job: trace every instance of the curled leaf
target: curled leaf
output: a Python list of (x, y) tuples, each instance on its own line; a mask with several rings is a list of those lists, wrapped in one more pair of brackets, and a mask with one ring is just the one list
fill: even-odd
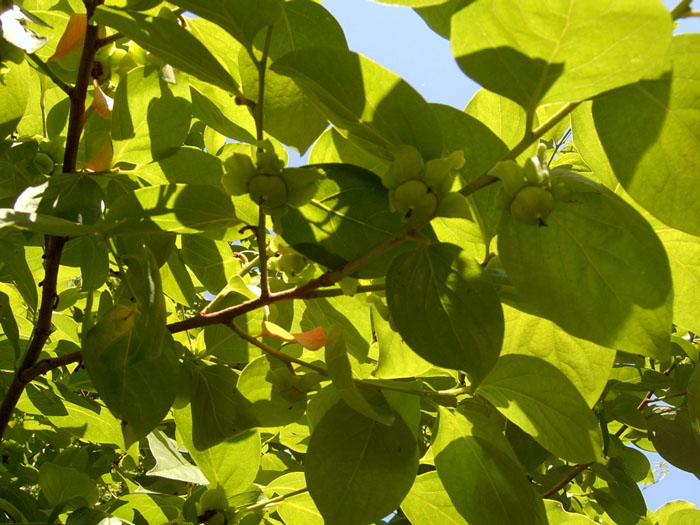
[(54, 61), (66, 70), (73, 71), (78, 69), (87, 27), (87, 16), (85, 13), (79, 14), (75, 13), (70, 15), (70, 19), (53, 55), (48, 60), (49, 62)]

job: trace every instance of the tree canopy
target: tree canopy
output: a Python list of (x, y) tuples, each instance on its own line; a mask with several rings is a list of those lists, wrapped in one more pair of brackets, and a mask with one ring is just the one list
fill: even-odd
[[(313, 0), (1, 0), (0, 66), (0, 523), (132, 524), (193, 523), (257, 525), (486, 524), (679, 524), (699, 521), (700, 510), (681, 500), (648, 510), (639, 486), (655, 480), (645, 451), (656, 451), (669, 463), (700, 477), (700, 121), (700, 34), (673, 35), (675, 20), (700, 15), (684, 0), (669, 12), (659, 0), (555, 0), (546, 4), (508, 0), (380, 0), (416, 10), (429, 28), (448, 40), (460, 69), (482, 87), (464, 109), (429, 102), (397, 74), (348, 48), (343, 29), (321, 3)], [(303, 166), (289, 166), (288, 150), (309, 155)]]

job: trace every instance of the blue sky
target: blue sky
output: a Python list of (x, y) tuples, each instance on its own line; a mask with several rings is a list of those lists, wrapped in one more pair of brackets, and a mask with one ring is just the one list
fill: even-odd
[[(379, 4), (366, 0), (323, 0), (322, 5), (332, 13), (344, 29), (350, 48), (374, 60), (403, 77), (429, 101), (446, 104), (463, 109), (479, 86), (465, 76), (458, 67), (451, 53), (449, 42), (433, 32), (412, 9)], [(670, 471), (661, 482), (646, 489), (643, 493), (649, 507), (654, 511), (665, 502), (681, 499), (693, 502), (700, 507), (700, 481), (693, 475), (667, 465)], [(676, 32), (700, 32), (700, 19), (683, 19)], [(655, 454), (649, 454), (651, 465), (664, 460)], [(665, 0), (666, 7), (672, 8), (676, 2)], [(300, 160), (291, 158), (291, 162), (296, 164)]]

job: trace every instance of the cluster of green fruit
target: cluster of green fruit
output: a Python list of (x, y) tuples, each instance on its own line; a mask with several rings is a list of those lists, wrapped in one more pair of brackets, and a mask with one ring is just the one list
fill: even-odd
[(445, 158), (433, 159), (425, 163), (417, 149), (409, 145), (401, 145), (393, 150), (394, 159), (388, 171), (382, 178), (383, 185), (388, 189), (391, 209), (398, 212), (404, 221), (425, 221), (437, 216), (450, 217), (469, 217), (468, 203), (463, 195), (453, 191), (454, 173), (464, 165), (464, 156), (462, 151), (457, 151)]
[(513, 218), (518, 221), (527, 224), (541, 226), (546, 226), (545, 220), (552, 211), (554, 199), (552, 193), (552, 187), (548, 165), (546, 161), (546, 145), (539, 143), (537, 155), (526, 160), (525, 164), (522, 168), (514, 160), (501, 161), (492, 168), (489, 174), (501, 180), (502, 185), (496, 196), (496, 203), (499, 208), (509, 210)]
[(268, 215), (277, 216), (281, 215), (286, 211), (287, 205), (299, 207), (311, 200), (316, 192), (318, 180), (323, 176), (314, 168), (284, 168), (284, 164), (277, 156), (270, 141), (262, 141), (255, 147), (256, 165), (254, 165), (250, 156), (236, 152), (225, 161), (225, 172), (222, 178), (222, 183), (224, 187), (231, 195), (238, 196), (246, 194)]

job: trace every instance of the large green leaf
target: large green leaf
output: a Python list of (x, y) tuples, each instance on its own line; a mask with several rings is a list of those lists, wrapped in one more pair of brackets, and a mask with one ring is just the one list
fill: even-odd
[(33, 141), (15, 144), (10, 141), (0, 141), (0, 199), (4, 200), (6, 205), (11, 205), (22, 191), (27, 187), (40, 184), (45, 181), (45, 177), (38, 168), (34, 160), (38, 151), (38, 144)]
[(568, 512), (564, 510), (562, 504), (558, 501), (556, 501), (545, 499), (544, 503), (549, 523), (553, 523), (565, 525), (590, 525), (596, 523), (596, 522), (584, 515)]
[(609, 375), (615, 360), (616, 351), (576, 337), (567, 333), (552, 322), (544, 318), (528, 314), (504, 305), (504, 312), (506, 329), (501, 355), (512, 354), (527, 355), (541, 359), (549, 363), (563, 373), (584, 399), (589, 407), (593, 407), (606, 386)]
[(58, 428), (64, 429), (81, 440), (97, 443), (106, 443), (122, 445), (123, 441), (120, 423), (106, 408), (103, 404), (89, 398), (74, 393), (64, 386), (59, 384), (57, 386), (61, 395), (49, 388), (43, 388), (33, 383), (28, 385), (26, 391), (30, 402)]
[[(327, 121), (310, 97), (301, 90), (294, 79), (279, 74), (269, 69), (265, 73), (264, 117), (265, 130), (274, 137), (303, 153), (323, 131), (327, 126)], [(276, 24), (272, 33), (269, 49), (269, 57), (272, 62), (294, 50), (313, 47), (336, 47), (347, 51), (347, 45), (343, 31), (337, 21), (319, 4), (310, 0), (296, 0), (281, 3), (282, 13), (280, 23)], [(257, 101), (259, 88), (259, 71), (248, 55), (240, 52), (238, 62), (243, 90), (248, 98)]]
[(672, 21), (662, 3), (652, 0), (604, 0), (580, 3), (573, 0), (557, 0), (548, 4), (530, 3), (524, 4), (515, 0), (490, 0), (470, 3), (452, 17), (451, 38), (453, 52), (464, 72), (486, 88), (512, 99), (531, 112), (540, 103), (584, 100), (605, 91), (637, 81), (655, 69), (657, 57), (665, 52), (671, 39)]
[(0, 239), (0, 281), (13, 283), (22, 296), (30, 310), (36, 310), (38, 302), (38, 294), (37, 289), (32, 272), (27, 263), (24, 247)]
[(192, 82), (190, 87), (191, 93), (193, 114), (200, 120), (226, 137), (237, 140), (250, 143), (255, 141), (255, 122), (247, 106), (235, 104), (232, 96), (226, 90), (204, 83)]
[(504, 213), (500, 222), (498, 244), (500, 256), (508, 276), (519, 292), (543, 314), (571, 334), (604, 346), (662, 359), (668, 356), (672, 308), (672, 293), (669, 263), (662, 245), (650, 226), (638, 213), (620, 198), (605, 188), (575, 174), (555, 171), (552, 175), (552, 184), (564, 188), (563, 197), (554, 201), (554, 209), (548, 218), (546, 228), (519, 223), (508, 213)]
[(348, 358), (343, 337), (343, 330), (342, 325), (334, 324), (327, 330), (325, 350), (325, 358), (328, 372), (339, 395), (352, 409), (365, 416), (386, 425), (392, 425), (394, 421), (394, 413), (381, 395), (374, 396), (368, 399), (355, 385), (350, 362)]
[(216, 23), (227, 31), (242, 44), (252, 52), (254, 38), (263, 27), (272, 25), (280, 18), (282, 12), (279, 0), (239, 0), (232, 2), (225, 0), (174, 0), (173, 3), (199, 16)]
[(3, 68), (7, 68), (0, 75), (0, 98), (3, 102), (0, 108), (0, 141), (14, 132), (24, 113), (27, 105), (29, 92), (26, 88), (29, 81), (29, 75), (30, 69), (25, 60), (23, 60), (18, 64), (8, 60), (3, 62)]
[(504, 329), (501, 305), (494, 287), (485, 276), (481, 267), (459, 247), (444, 242), (416, 249), (397, 256), (387, 274), (387, 301), (393, 321), (402, 337), (417, 354), (435, 365), (466, 371), (474, 385), (480, 382), (492, 368), (500, 352)]
[(547, 524), (541, 498), (536, 494), (526, 476), (519, 466), (516, 458), (506, 439), (486, 416), (471, 409), (455, 412), (440, 406), (437, 426), (434, 430), (432, 448), (439, 477), (455, 508), (468, 523), (520, 524), (524, 523)]
[(148, 311), (139, 313), (116, 304), (88, 333), (83, 346), (83, 357), (85, 366), (101, 398), (114, 414), (132, 427), (133, 435), (126, 431), (127, 442), (146, 435), (163, 419), (173, 402), (177, 391), (178, 361), (168, 335), (164, 340), (165, 348), (159, 348), (156, 357), (154, 349), (143, 348), (151, 344), (153, 334), (146, 332), (135, 332), (135, 325), (146, 323), (135, 318), (148, 315)]
[(205, 46), (175, 21), (161, 17), (148, 16), (134, 11), (127, 11), (101, 6), (95, 12), (94, 18), (97, 22), (114, 28), (148, 50), (166, 61), (174, 67), (234, 93), (238, 91), (238, 85)]
[(208, 483), (207, 479), (197, 467), (193, 465), (184, 458), (178, 449), (177, 443), (158, 430), (155, 430), (147, 436), (149, 449), (157, 464), (145, 474), (152, 476), (157, 476), (169, 479), (178, 480), (201, 485), (205, 485)]
[[(692, 420), (687, 408), (679, 408), (668, 406), (645, 407), (644, 413), (649, 434), (649, 438), (660, 455), (669, 462), (680, 469), (700, 475), (700, 424)], [(697, 412), (692, 415), (697, 419)]]
[(390, 322), (382, 317), (376, 308), (372, 308), (371, 316), (374, 333), (377, 340), (378, 352), (377, 365), (373, 375), (378, 378), (388, 379), (393, 378), (413, 377), (418, 376), (430, 369), (432, 365), (417, 354), (406, 344), (398, 333), (392, 329)]
[[(286, 525), (324, 525), (324, 521), (322, 517), (308, 492), (301, 492), (303, 493), (288, 497), (278, 503), (274, 508)], [(289, 472), (277, 478), (267, 485), (266, 492), (284, 495), (306, 488), (306, 480), (303, 472)]]
[(80, 223), (49, 215), (19, 211), (6, 208), (0, 208), (0, 229), (8, 227), (13, 227), (24, 230), (51, 235), (60, 236), (68, 236), (72, 237), (86, 235), (93, 233), (110, 229), (110, 225), (87, 225)]
[(178, 184), (167, 184), (142, 188), (122, 196), (111, 205), (106, 217), (106, 223), (117, 224), (116, 232), (159, 232), (190, 233), (223, 229), (239, 223), (235, 215), (235, 209), (230, 197), (224, 191), (208, 185)]
[(280, 427), (294, 422), (303, 416), (306, 408), (306, 393), (296, 388), (296, 380), (300, 379), (280, 362), (274, 363), (278, 366), (272, 367), (270, 360), (266, 357), (262, 356), (249, 362), (241, 373), (237, 383), (237, 388), (241, 395), (250, 402), (259, 427)]
[(426, 160), (442, 156), (442, 139), (439, 125), (426, 101), (409, 85), (399, 77), (363, 56), (338, 48), (319, 47), (298, 50), (288, 54), (276, 61), (271, 67), (273, 71), (293, 78), (307, 95), (312, 96), (327, 119), (350, 140), (371, 153), (390, 159), (392, 146), (408, 144), (417, 148)]
[[(700, 235), (700, 216), (697, 212), (697, 203), (700, 199), (700, 183), (696, 174), (700, 171), (700, 121), (697, 116), (700, 106), (697, 94), (697, 85), (700, 80), (700, 69), (697, 50), (700, 45), (700, 34), (674, 36), (668, 55), (667, 70), (657, 78), (642, 81), (602, 96), (593, 103), (593, 114), (597, 131), (616, 177), (631, 196), (662, 221), (670, 226), (695, 235)], [(625, 141), (619, 141), (620, 134), (626, 137)]]
[[(288, 244), (308, 258), (330, 268), (335, 268), (355, 259), (369, 249), (381, 243), (404, 226), (399, 215), (389, 210), (388, 192), (374, 174), (364, 169), (344, 164), (328, 164), (315, 166), (327, 176), (320, 181), (315, 197), (310, 203), (298, 209), (291, 208), (279, 220), (281, 227), (280, 234)], [(393, 257), (411, 247), (409, 243), (400, 243), (357, 271), (358, 277), (369, 278), (384, 275)]]
[(225, 241), (215, 241), (199, 236), (194, 235), (182, 237), (182, 254), (184, 263), (194, 274), (209, 292), (213, 294), (220, 292), (237, 273), (239, 265), (234, 258), (230, 246)]
[(412, 486), (418, 467), (418, 451), (412, 432), (401, 417), (395, 417), (393, 425), (387, 426), (360, 414), (341, 401), (328, 410), (315, 428), (310, 440), (305, 461), (305, 471), (309, 492), (326, 522), (341, 525), (355, 525), (359, 523), (371, 523), (386, 516), (398, 507)]
[(467, 523), (455, 508), (438, 475), (437, 471), (430, 471), (416, 477), (414, 484), (401, 505), (401, 509), (413, 525), (467, 525)]
[(178, 440), (186, 447), (188, 452), (199, 468), (211, 484), (220, 486), (229, 494), (234, 494), (247, 487), (254, 481), (260, 465), (261, 451), (260, 435), (255, 429), (242, 432), (211, 447), (201, 450), (196, 448), (192, 441), (192, 416), (189, 408), (174, 409), (174, 415)]
[(166, 82), (155, 68), (149, 66), (132, 69), (119, 83), (115, 96), (111, 129), (114, 149), (114, 162), (128, 162), (139, 166), (170, 155), (182, 145), (189, 132), (191, 117), (190, 91), (188, 81), (183, 74), (176, 75), (176, 83)]
[(66, 503), (79, 498), (85, 503), (90, 506), (98, 502), (98, 491), (94, 481), (86, 474), (75, 468), (60, 465), (47, 461), (41, 465), (38, 474), (38, 479), (43, 495), (48, 501), (51, 506), (56, 506), (62, 503)]
[(197, 369), (195, 373), (195, 383), (192, 390), (191, 402), (192, 422), (192, 443), (197, 450), (204, 450), (216, 445), (240, 432), (254, 427), (256, 423), (254, 415), (250, 409), (250, 403), (246, 401), (236, 389), (237, 377), (236, 373), (225, 365), (213, 365)]
[(588, 462), (598, 460), (602, 451), (602, 437), (597, 419), (582, 396), (571, 382), (561, 371), (542, 359), (525, 355), (510, 354), (501, 357), (491, 372), (480, 385), (478, 392), (489, 401), (505, 416), (530, 435), (553, 454), (573, 462)]
[(700, 333), (700, 319), (697, 306), (700, 299), (700, 237), (690, 235), (674, 229), (659, 225), (655, 229), (668, 255), (672, 276), (674, 289), (673, 322), (680, 327), (692, 330), (696, 333)]
[(390, 165), (389, 160), (375, 156), (360, 148), (341, 135), (336, 129), (331, 127), (323, 132), (313, 146), (309, 154), (309, 164), (341, 163), (350, 164), (361, 167), (378, 175), (381, 177), (388, 169)]

